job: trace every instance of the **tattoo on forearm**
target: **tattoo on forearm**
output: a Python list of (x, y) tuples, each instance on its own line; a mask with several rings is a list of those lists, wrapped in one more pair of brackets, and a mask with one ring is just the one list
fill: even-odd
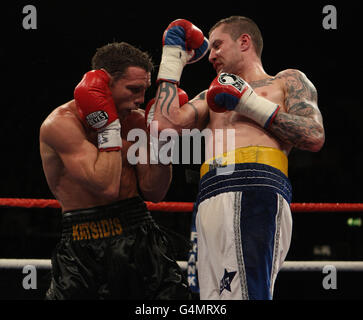
[(310, 149), (321, 136), (323, 133), (323, 128), (319, 122), (321, 121), (316, 121), (316, 110), (306, 103), (302, 102), (293, 106), (294, 112), (290, 113), (279, 112), (271, 125), (270, 130), (278, 137), (283, 141), (291, 144), (298, 148), (306, 150)]
[(203, 91), (196, 97), (192, 100), (187, 102), (183, 108), (182, 112), (178, 112), (180, 111), (174, 109), (177, 108), (177, 104), (172, 102), (177, 98), (177, 94), (178, 94), (176, 85), (168, 82), (162, 82), (159, 86), (157, 99), (156, 100), (157, 108), (160, 107), (159, 111), (164, 118), (168, 119), (172, 123), (180, 127), (188, 128), (197, 126), (200, 121), (200, 111), (198, 108), (197, 101), (206, 99), (207, 90)]
[(166, 104), (166, 111), (169, 116), (169, 111), (171, 104), (175, 97), (177, 93), (177, 90), (175, 85), (171, 83), (167, 82), (163, 82), (160, 86), (158, 100), (161, 100), (160, 108), (161, 114), (163, 111), (163, 109)]
[(298, 148), (308, 150), (324, 138), (324, 131), (322, 117), (317, 105), (317, 92), (312, 83), (308, 80), (304, 74), (295, 70), (289, 70), (279, 74), (276, 78), (284, 78), (286, 86), (286, 92), (285, 105), (288, 113), (279, 112), (271, 125), (270, 129), (272, 133), (283, 141), (291, 144)]

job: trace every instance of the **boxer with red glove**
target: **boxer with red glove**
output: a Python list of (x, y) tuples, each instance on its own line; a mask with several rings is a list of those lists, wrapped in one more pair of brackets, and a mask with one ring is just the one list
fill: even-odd
[(75, 87), (74, 94), (77, 109), (81, 118), (88, 127), (98, 132), (98, 149), (101, 151), (117, 151), (121, 149), (122, 142), (120, 133), (121, 127), (115, 104), (112, 97), (110, 88), (109, 87), (110, 77), (104, 70), (93, 70), (86, 73), (79, 84)]
[(157, 79), (158, 82), (162, 81), (166, 81), (179, 84), (183, 68), (187, 64), (193, 63), (201, 59), (208, 52), (209, 44), (208, 39), (204, 37), (203, 32), (190, 22), (184, 19), (178, 19), (169, 24), (163, 35), (163, 41), (162, 39), (163, 46), (162, 57), (158, 74)]
[(207, 102), (211, 110), (220, 113), (233, 110), (253, 120), (261, 126), (265, 128), (268, 128), (277, 114), (280, 108), (280, 106), (256, 94), (252, 88), (243, 79), (236, 75), (227, 73), (221, 73), (214, 79), (209, 88), (207, 94)]

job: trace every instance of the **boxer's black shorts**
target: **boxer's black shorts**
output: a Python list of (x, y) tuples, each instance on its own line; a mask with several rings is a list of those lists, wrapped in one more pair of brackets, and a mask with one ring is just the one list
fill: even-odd
[(137, 197), (115, 202), (114, 204), (64, 213), (62, 224), (62, 237), (52, 256), (52, 277), (50, 286), (45, 299), (190, 299), (190, 293), (186, 279), (173, 257), (170, 242), (166, 234), (156, 225), (141, 198)]

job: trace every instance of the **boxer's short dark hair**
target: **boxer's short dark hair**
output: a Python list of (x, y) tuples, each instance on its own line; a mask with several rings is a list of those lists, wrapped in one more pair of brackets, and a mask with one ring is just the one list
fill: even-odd
[(263, 38), (260, 30), (255, 22), (251, 19), (247, 17), (241, 16), (231, 16), (231, 17), (223, 19), (219, 21), (211, 28), (209, 32), (209, 37), (212, 31), (221, 25), (223, 25), (223, 31), (230, 34), (230, 35), (233, 40), (237, 40), (238, 37), (244, 33), (249, 34), (252, 40), (257, 55), (261, 58), (263, 47)]
[(103, 68), (104, 69), (117, 80), (123, 76), (127, 68), (132, 66), (141, 68), (148, 72), (152, 72), (154, 67), (150, 55), (146, 52), (144, 52), (137, 48), (125, 42), (113, 42), (115, 43), (110, 43), (97, 49), (96, 52), (92, 58), (92, 68), (94, 70)]

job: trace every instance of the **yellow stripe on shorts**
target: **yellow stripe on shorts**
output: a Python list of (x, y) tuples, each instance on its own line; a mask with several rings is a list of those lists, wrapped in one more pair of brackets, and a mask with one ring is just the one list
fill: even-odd
[(224, 153), (221, 155), (210, 159), (204, 162), (201, 167), (200, 172), (200, 178), (202, 178), (207, 172), (216, 168), (217, 167), (223, 167), (227, 165), (235, 164), (248, 163), (254, 163), (265, 164), (273, 167), (279, 170), (288, 176), (288, 159), (286, 155), (280, 150), (275, 148), (259, 146), (251, 146), (249, 147), (243, 147)]

